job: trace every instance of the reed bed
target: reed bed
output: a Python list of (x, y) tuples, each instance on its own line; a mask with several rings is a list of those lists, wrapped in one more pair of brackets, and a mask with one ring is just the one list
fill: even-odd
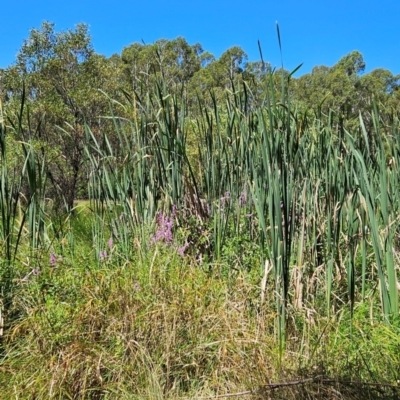
[[(129, 259), (130, 243), (138, 230), (148, 229), (160, 213), (173, 216), (177, 227), (192, 229), (187, 235), (189, 252), (197, 253), (196, 229), (207, 230), (209, 243), (206, 254), (211, 264), (220, 260), (228, 243), (237, 238), (257, 244), (259, 262), (244, 267), (262, 272), (267, 260), (272, 269), (280, 334), (283, 338), (288, 302), (301, 308), (305, 304), (329, 314), (343, 306), (353, 307), (356, 301), (362, 301), (375, 293), (381, 304), (381, 312), (388, 321), (398, 315), (397, 259), (399, 190), (397, 169), (399, 153), (398, 125), (388, 134), (381, 132), (378, 110), (372, 111), (373, 129), (367, 132), (360, 115), (359, 129), (350, 133), (342, 126), (333, 126), (332, 115), (313, 120), (298, 114), (288, 100), (278, 103), (274, 96), (267, 95), (261, 105), (255, 106), (249, 89), (244, 81), (240, 86), (233, 83), (224, 105), (218, 104), (216, 98), (211, 94), (213, 107), (208, 107), (199, 101), (198, 114), (192, 117), (184, 108), (185, 101), (177, 95), (169, 95), (159, 82), (156, 92), (123, 107), (134, 107), (136, 116), (133, 122), (114, 117), (117, 140), (116, 149), (124, 149), (118, 156), (105, 136), (99, 144), (89, 130), (87, 152), (89, 161), (91, 201), (105, 203), (107, 211), (121, 207), (121, 223), (114, 219), (110, 227), (117, 237), (124, 237)], [(196, 136), (198, 152), (190, 155), (186, 143), (188, 135)], [(195, 219), (194, 227), (189, 223), (190, 217)]]
[[(36, 370), (29, 379), (18, 373), (7, 387), (10, 398), (69, 398), (170, 398), (195, 394), (214, 395), (251, 387), (261, 387), (263, 379), (284, 379), (303, 373), (354, 377), (366, 380), (385, 379), (392, 383), (399, 379), (396, 357), (399, 347), (399, 208), (400, 122), (396, 119), (391, 127), (382, 126), (377, 105), (370, 113), (374, 128), (366, 129), (361, 115), (354, 132), (337, 123), (332, 113), (315, 117), (299, 112), (288, 96), (288, 82), (282, 77), (281, 98), (278, 102), (271, 71), (261, 102), (243, 81), (232, 81), (223, 103), (211, 92), (207, 101), (199, 95), (197, 106), (187, 110), (186, 91), (170, 90), (160, 79), (151, 93), (127, 95), (124, 103), (109, 98), (110, 114), (104, 117), (115, 123), (113, 135), (94, 134), (87, 125), (84, 141), (88, 200), (86, 207), (69, 210), (56, 223), (46, 193), (47, 159), (31, 139), (21, 116), (29, 111), (22, 98), (20, 115), (16, 119), (0, 117), (1, 175), (1, 315), (5, 318), (1, 349), (3, 383), (28, 359)], [(377, 331), (383, 336), (383, 350), (391, 365), (385, 378), (379, 354)], [(9, 140), (21, 149), (18, 159), (10, 159)], [(245, 369), (255, 375), (245, 377), (238, 372)], [(372, 347), (360, 349), (369, 339)]]

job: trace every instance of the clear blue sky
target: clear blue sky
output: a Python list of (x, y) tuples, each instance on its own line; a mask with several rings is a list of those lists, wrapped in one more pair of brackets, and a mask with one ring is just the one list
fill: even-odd
[(234, 45), (241, 46), (247, 53), (251, 62), (259, 59), (257, 40), (262, 44), (264, 60), (275, 66), (280, 66), (279, 50), (275, 23), (279, 23), (283, 48), (284, 68), (291, 70), (304, 61), (304, 65), (297, 75), (308, 72), (316, 65), (332, 66), (343, 56), (356, 49), (363, 54), (367, 72), (380, 67), (388, 69), (395, 74), (400, 74), (400, 31), (399, 26), (400, 0), (261, 0), (200, 0), (196, 1), (128, 0), (22, 0), (2, 2), (1, 11), (0, 35), (2, 39), (0, 55), (0, 67), (4, 68), (14, 62), (16, 54), (32, 28), (39, 28), (43, 21), (54, 22), (57, 31), (74, 28), (75, 24), (83, 22), (88, 24), (96, 52), (109, 56), (120, 51), (127, 45), (142, 40), (148, 44), (160, 39), (172, 39), (182, 35), (191, 45), (199, 41), (204, 49), (219, 57), (223, 51)]

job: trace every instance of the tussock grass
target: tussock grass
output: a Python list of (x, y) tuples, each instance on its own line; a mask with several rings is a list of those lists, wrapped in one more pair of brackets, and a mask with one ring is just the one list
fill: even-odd
[(142, 399), (172, 399), (219, 395), (252, 390), (256, 393), (269, 383), (289, 380), (299, 376), (320, 375), (373, 381), (385, 376), (389, 382), (399, 378), (400, 362), (396, 355), (400, 345), (396, 330), (382, 323), (366, 324), (365, 310), (357, 311), (352, 323), (348, 315), (338, 315), (336, 320), (325, 320), (316, 316), (311, 320), (300, 314), (291, 327), (285, 355), (279, 358), (279, 344), (274, 339), (274, 297), (268, 294), (262, 306), (259, 291), (259, 281), (250, 275), (241, 273), (228, 279), (208, 272), (189, 262), (167, 253), (161, 248), (152, 257), (116, 268), (56, 268), (47, 276), (37, 276), (21, 289), (14, 300), (14, 306), (22, 312), (4, 338), (0, 377), (3, 398)]

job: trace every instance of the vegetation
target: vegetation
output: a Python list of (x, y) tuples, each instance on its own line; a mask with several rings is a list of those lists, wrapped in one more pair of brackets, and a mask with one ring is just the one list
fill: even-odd
[(108, 59), (94, 53), (85, 25), (60, 34), (48, 23), (33, 31), (19, 53), (16, 64), (1, 72), (1, 89), (4, 102), (0, 116), (0, 242), (0, 381), (5, 398), (136, 399), (214, 398), (233, 393), (254, 398), (283, 398), (398, 398), (400, 381), (399, 252), (400, 78), (383, 69), (360, 75), (365, 65), (358, 51), (348, 55), (332, 68), (320, 67), (297, 79), (285, 69), (274, 70), (266, 62), (246, 63), (246, 54), (238, 47), (228, 49), (217, 61), (198, 44), (191, 46), (182, 38), (148, 45), (134, 44)]

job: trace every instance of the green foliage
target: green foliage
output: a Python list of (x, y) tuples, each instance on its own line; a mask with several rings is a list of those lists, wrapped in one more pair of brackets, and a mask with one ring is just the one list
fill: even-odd
[(259, 280), (256, 274), (238, 273), (229, 277), (216, 267), (211, 275), (190, 261), (167, 252), (156, 251), (143, 259), (123, 265), (116, 264), (98, 269), (87, 248), (82, 247), (71, 265), (68, 257), (55, 268), (44, 268), (38, 276), (33, 276), (18, 289), (13, 305), (21, 314), (9, 329), (3, 343), (0, 374), (3, 395), (7, 397), (74, 398), (160, 398), (196, 397), (252, 390), (256, 392), (264, 386), (266, 377), (270, 382), (284, 381), (300, 375), (305, 377), (317, 373), (349, 380), (395, 382), (399, 377), (399, 333), (397, 324), (389, 325), (378, 319), (371, 320), (368, 306), (357, 306), (352, 318), (345, 309), (329, 321), (316, 314), (294, 313), (298, 322), (291, 326), (287, 352), (280, 361), (277, 355), (279, 350), (271, 335), (274, 319), (272, 294), (262, 303), (259, 294)]
[[(33, 139), (42, 146), (37, 155), (42, 158), (49, 157), (51, 167), (46, 174), (51, 188), (46, 194), (57, 200), (56, 208), (60, 208), (65, 200), (66, 207), (71, 209), (81, 183), (83, 150), (84, 124), (88, 122), (96, 133), (100, 128), (107, 130), (107, 123), (99, 119), (108, 107), (107, 101), (98, 89), (115, 91), (117, 84), (115, 62), (94, 53), (86, 25), (78, 25), (75, 30), (58, 33), (54, 29), (54, 24), (44, 23), (39, 30), (33, 29), (18, 54), (16, 64), (5, 71), (2, 84), (7, 100), (5, 105), (7, 115), (16, 114), (22, 94), (30, 112), (23, 116), (16, 140)], [(24, 84), (25, 89), (24, 94), (20, 91)]]

